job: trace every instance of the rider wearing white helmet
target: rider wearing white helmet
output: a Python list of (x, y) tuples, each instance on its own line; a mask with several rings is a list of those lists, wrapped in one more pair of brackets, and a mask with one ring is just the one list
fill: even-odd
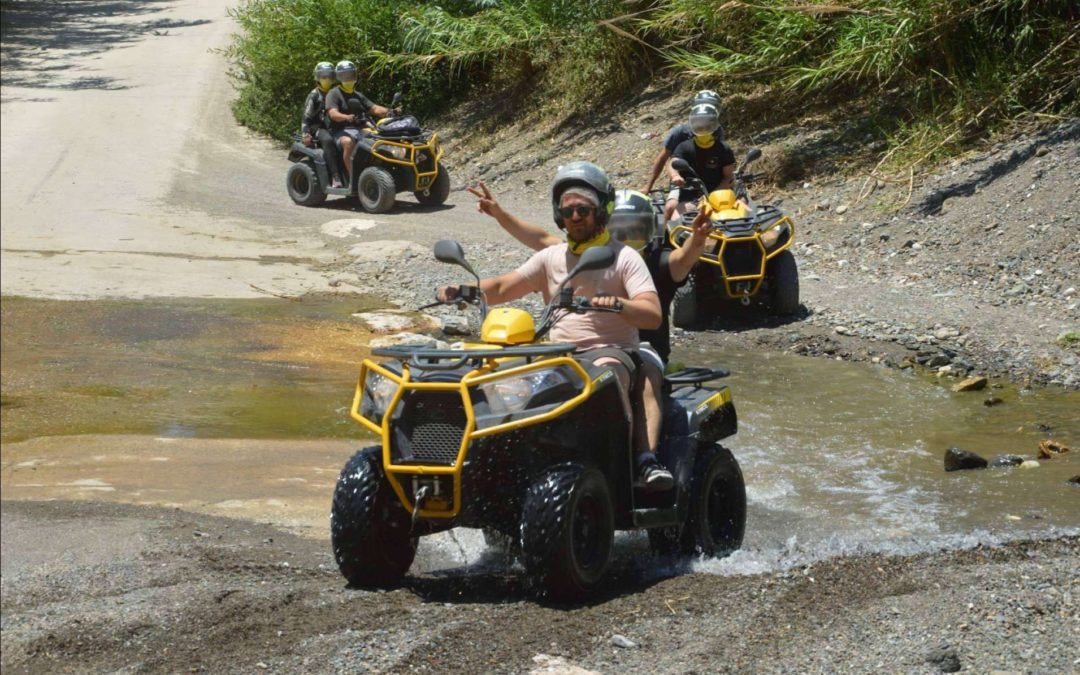
[[(647, 194), (651, 191), (660, 174), (664, 169), (675, 150), (682, 142), (693, 138), (693, 134), (688, 123), (682, 123), (672, 128), (665, 137), (662, 148), (655, 159), (651, 171), (650, 176), (643, 191)], [(719, 110), (721, 106), (721, 99), (718, 93), (712, 90), (701, 90), (696, 93), (692, 99), (692, 106), (703, 104), (711, 104)], [(669, 221), (678, 203), (678, 192), (674, 190), (669, 194), (664, 211), (664, 222)], [(668, 167), (668, 171), (671, 184), (677, 188), (683, 184), (683, 178)], [(718, 141), (723, 139), (723, 132), (719, 125), (714, 133)]]
[(722, 141), (717, 138), (717, 131), (719, 127), (719, 114), (717, 108), (710, 104), (700, 104), (693, 107), (689, 116), (689, 125), (694, 135), (692, 139), (681, 142), (672, 155), (686, 161), (705, 185), (707, 191), (711, 192), (718, 189), (731, 187), (735, 166), (735, 156), (731, 149)]

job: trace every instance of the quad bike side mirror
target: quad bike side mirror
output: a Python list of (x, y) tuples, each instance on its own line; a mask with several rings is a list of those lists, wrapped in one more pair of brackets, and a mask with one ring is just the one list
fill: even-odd
[(399, 105), (402, 99), (402, 92), (399, 91), (394, 94), (391, 102), (389, 106), (390, 109), (396, 109)]
[(437, 260), (444, 263), (457, 265), (463, 268), (479, 280), (479, 277), (470, 264), (466, 261), (464, 252), (460, 244), (454, 240), (439, 240), (434, 247), (434, 255)]
[(761, 149), (756, 147), (749, 150), (738, 170), (740, 172), (744, 170), (748, 165), (762, 156)]
[(673, 158), (671, 161), (671, 165), (674, 170), (681, 174), (691, 176), (695, 175), (695, 173), (691, 168), (688, 162), (681, 158)]

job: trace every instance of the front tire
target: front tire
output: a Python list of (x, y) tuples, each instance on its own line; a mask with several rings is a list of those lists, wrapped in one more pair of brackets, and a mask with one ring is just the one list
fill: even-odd
[(770, 309), (773, 314), (783, 316), (791, 315), (797, 312), (799, 308), (799, 284), (797, 264), (790, 250), (784, 249), (771, 262), (772, 272), (771, 279), (772, 285), (770, 303)]
[(671, 322), (674, 326), (688, 330), (695, 330), (701, 327), (700, 306), (697, 288), (697, 281), (694, 275), (691, 275), (683, 286), (677, 289), (672, 304)]
[(362, 171), (358, 179), (358, 197), (362, 207), (367, 211), (373, 213), (384, 213), (390, 211), (395, 202), (396, 187), (393, 177), (388, 171), (379, 167), (369, 166)]
[(417, 539), (410, 534), (411, 524), (409, 515), (394, 494), (383, 473), (380, 460), (381, 447), (369, 447), (357, 452), (344, 467), (338, 480), (333, 497), (331, 517), (331, 542), (335, 558), (341, 572), (351, 586), (366, 588), (387, 588), (398, 584), (411, 566), (416, 553)]
[(721, 557), (739, 549), (744, 535), (747, 508), (744, 479), (736, 459), (729, 450), (718, 444), (713, 444), (700, 453), (695, 462), (691, 491), (690, 511), (681, 544), (685, 552)]
[(521, 526), (521, 538), (523, 562), (530, 577), (539, 581), (553, 599), (562, 602), (575, 602), (584, 599), (599, 585), (606, 573), (610, 560), (614, 531), (614, 517), (607, 481), (599, 470), (569, 463), (550, 468), (531, 485), (524, 499)]
[(438, 171), (437, 176), (428, 190), (414, 192), (416, 198), (421, 205), (426, 206), (437, 206), (442, 204), (447, 200), (450, 190), (450, 178), (448, 173), (440, 162), (437, 167)]
[(301, 161), (292, 164), (287, 171), (286, 180), (286, 185), (289, 196), (296, 204), (310, 207), (322, 204), (326, 199), (326, 195), (319, 183), (315, 170), (306, 162)]

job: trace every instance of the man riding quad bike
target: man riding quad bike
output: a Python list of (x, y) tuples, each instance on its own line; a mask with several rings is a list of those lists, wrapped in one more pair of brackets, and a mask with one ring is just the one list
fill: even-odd
[[(342, 150), (347, 181), (344, 187), (332, 187), (333, 178), (322, 159), (323, 150), (310, 148), (296, 141), (291, 145), (289, 159), (293, 163), (287, 172), (286, 183), (289, 194), (295, 203), (306, 206), (315, 206), (324, 202), (327, 196), (333, 194), (357, 198), (364, 209), (373, 213), (385, 213), (393, 207), (397, 193), (409, 191), (425, 206), (441, 205), (449, 197), (450, 177), (441, 163), (443, 150), (436, 133), (420, 126), (416, 117), (404, 113), (399, 106), (402, 94), (396, 93), (388, 109), (377, 105), (355, 91), (356, 71), (352, 62), (341, 62), (336, 71), (341, 84), (327, 95), (327, 112), (333, 132)], [(380, 116), (377, 124), (371, 115)]]
[(736, 413), (728, 386), (706, 386), (727, 372), (697, 367), (666, 376), (664, 384), (661, 459), (674, 475), (674, 489), (651, 493), (636, 481), (632, 454), (634, 428), (627, 388), (612, 367), (576, 356), (574, 344), (541, 341), (563, 319), (584, 314), (598, 318), (623, 308), (576, 297), (572, 280), (587, 285), (613, 270), (617, 254), (608, 246), (589, 247), (556, 287), (537, 325), (527, 312), (503, 307), (487, 312), (486, 291), (456, 242), (442, 241), (435, 245), (435, 258), (470, 271), (477, 284), (460, 286), (450, 302), (478, 306), (482, 319), (481, 342), (453, 350), (403, 346), (376, 349), (363, 362), (351, 410), (351, 416), (381, 439), (378, 445), (359, 450), (343, 468), (332, 499), (331, 536), (335, 558), (342, 573), (353, 586), (383, 588), (397, 584), (407, 572), (415, 556), (418, 537), (462, 526), (500, 532), (514, 542), (528, 577), (557, 601), (583, 600), (603, 583), (611, 556), (614, 530), (647, 529), (653, 549), (666, 553), (722, 555), (740, 547), (746, 514), (745, 488), (740, 468), (731, 453), (717, 442), (737, 431)]
[(700, 209), (708, 209), (711, 228), (708, 242), (685, 285), (677, 290), (672, 306), (672, 324), (685, 329), (699, 328), (716, 316), (722, 316), (737, 303), (747, 307), (754, 304), (776, 315), (792, 315), (799, 309), (799, 286), (797, 264), (790, 249), (795, 233), (794, 221), (774, 205), (754, 205), (745, 188), (757, 177), (746, 172), (748, 165), (761, 156), (761, 151), (754, 147), (734, 172), (731, 187), (711, 190), (686, 161), (676, 156), (671, 165), (684, 179), (682, 215), (669, 222), (668, 234), (671, 244), (677, 248), (688, 245)]

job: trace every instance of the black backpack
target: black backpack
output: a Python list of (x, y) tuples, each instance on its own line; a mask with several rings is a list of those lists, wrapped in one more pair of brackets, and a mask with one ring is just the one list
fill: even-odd
[(377, 126), (377, 131), (378, 135), (388, 137), (402, 137), (419, 135), (422, 130), (416, 117), (411, 115), (406, 115), (389, 121)]

